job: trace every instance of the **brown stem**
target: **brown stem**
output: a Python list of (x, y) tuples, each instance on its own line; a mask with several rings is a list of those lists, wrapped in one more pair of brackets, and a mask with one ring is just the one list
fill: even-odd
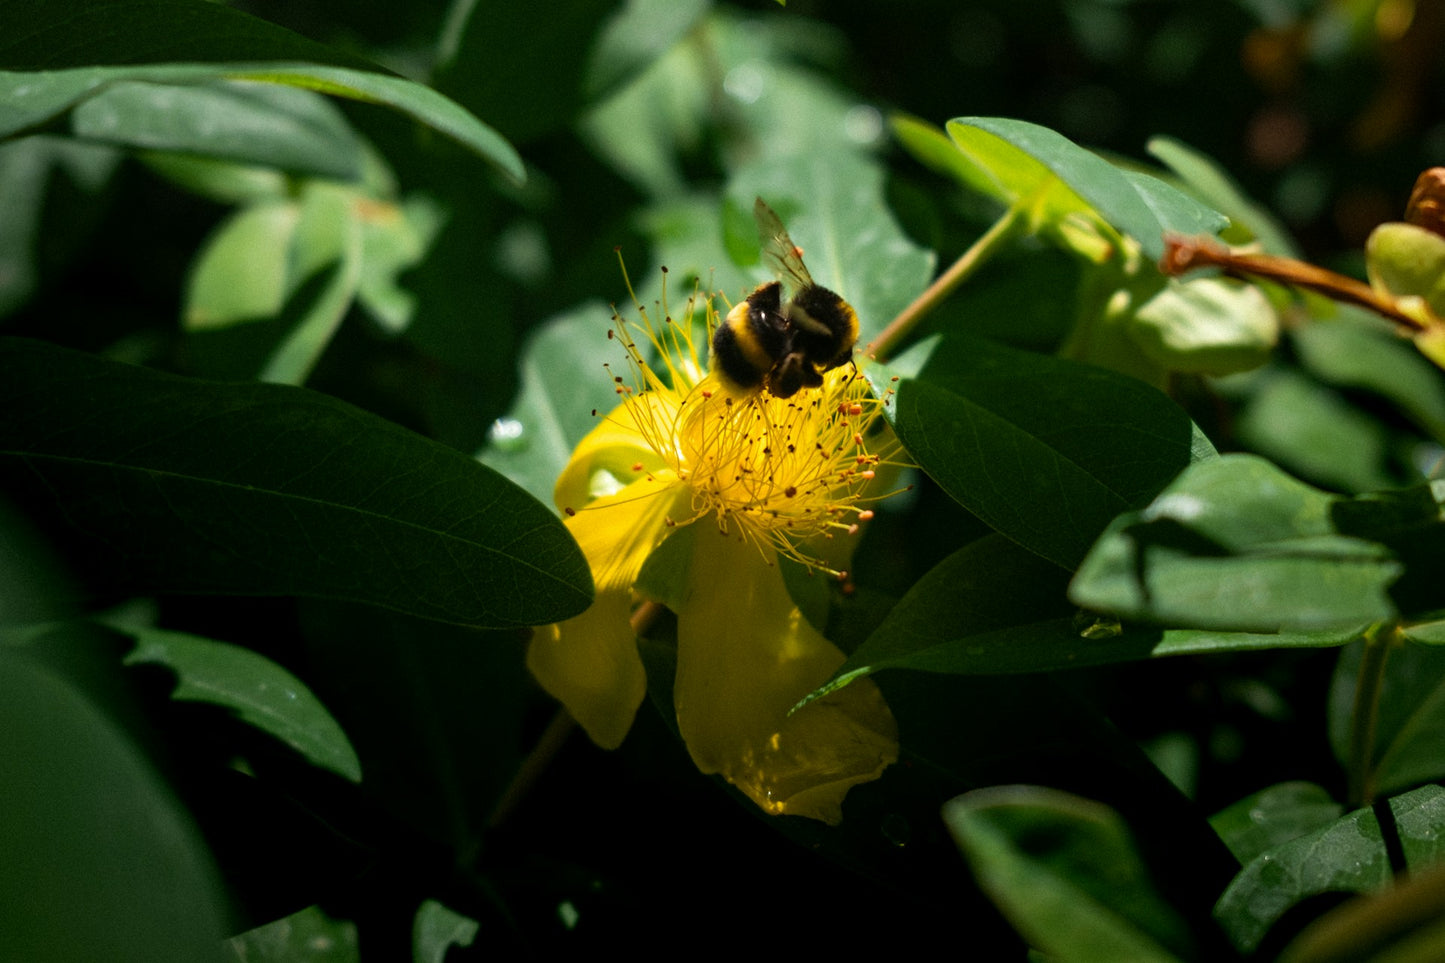
[(1214, 267), (1228, 275), (1242, 279), (1258, 278), (1316, 291), (1334, 300), (1357, 305), (1375, 312), (1412, 333), (1429, 329), (1426, 323), (1401, 311), (1392, 298), (1380, 294), (1363, 282), (1295, 259), (1272, 255), (1235, 252), (1207, 238), (1188, 238), (1169, 236), (1165, 238), (1166, 250), (1159, 266), (1164, 275), (1176, 276), (1198, 268)]

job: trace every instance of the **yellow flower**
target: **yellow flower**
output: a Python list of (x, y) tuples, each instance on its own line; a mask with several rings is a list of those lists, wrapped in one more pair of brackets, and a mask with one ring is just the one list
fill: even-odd
[(622, 401), (577, 447), (556, 485), (555, 498), (592, 569), (597, 599), (582, 616), (538, 630), (529, 647), (527, 664), (540, 683), (563, 703), (596, 743), (610, 749), (622, 743), (648, 684), (631, 620), (639, 601), (633, 589), (648, 555), (677, 527), (699, 522), (686, 575), (685, 600), (677, 605), (677, 667), (673, 694), (678, 726), (692, 759), (704, 773), (719, 773), (769, 813), (803, 815), (836, 824), (848, 788), (877, 778), (897, 757), (897, 727), (880, 691), (864, 678), (789, 715), (787, 710), (832, 675), (846, 657), (803, 618), (787, 591), (777, 562), (780, 554), (840, 578), (860, 522), (868, 519), (875, 471), (897, 450), (890, 433), (872, 431), (884, 407), (851, 366), (831, 370), (822, 388), (805, 390), (788, 399), (731, 392), (700, 364), (691, 322), (700, 301), (709, 336), (718, 320), (710, 300), (692, 297), (681, 319), (654, 324), (639, 303), (640, 326), (615, 317), (631, 377), (614, 377)]

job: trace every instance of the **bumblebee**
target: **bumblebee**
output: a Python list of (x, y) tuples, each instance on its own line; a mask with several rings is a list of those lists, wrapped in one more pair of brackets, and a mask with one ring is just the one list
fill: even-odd
[[(712, 337), (711, 366), (718, 376), (744, 392), (765, 388), (778, 398), (789, 398), (805, 387), (821, 387), (824, 372), (850, 362), (858, 333), (858, 320), (853, 308), (835, 292), (814, 283), (801, 257), (801, 249), (794, 245), (778, 215), (759, 197), (753, 205), (765, 259), (779, 280), (764, 283), (731, 309)], [(791, 295), (784, 301), (782, 281), (786, 281)]]

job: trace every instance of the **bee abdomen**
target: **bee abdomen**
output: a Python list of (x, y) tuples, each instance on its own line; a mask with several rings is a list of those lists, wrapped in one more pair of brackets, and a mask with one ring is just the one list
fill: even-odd
[(780, 284), (774, 282), (760, 286), (744, 301), (734, 306), (713, 334), (711, 364), (715, 372), (742, 388), (755, 388), (761, 385), (768, 371), (774, 366), (776, 359), (786, 352), (788, 335), (780, 313)]

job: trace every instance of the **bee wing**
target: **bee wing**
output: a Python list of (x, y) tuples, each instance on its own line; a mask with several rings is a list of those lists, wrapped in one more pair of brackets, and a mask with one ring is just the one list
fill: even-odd
[(793, 293), (814, 284), (801, 256), (801, 250), (794, 244), (780, 218), (759, 196), (755, 201), (754, 214), (758, 225), (764, 260), (779, 279), (787, 281)]

